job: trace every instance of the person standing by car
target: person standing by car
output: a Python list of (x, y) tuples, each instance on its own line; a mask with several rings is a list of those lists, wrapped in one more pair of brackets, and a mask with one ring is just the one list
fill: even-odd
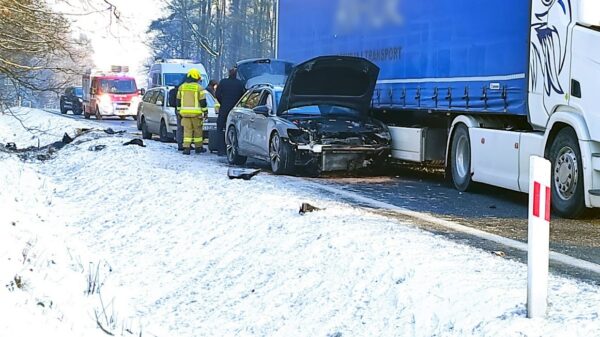
[(216, 89), (216, 98), (221, 104), (217, 121), (217, 132), (219, 132), (218, 156), (223, 156), (226, 154), (225, 143), (225, 130), (227, 118), (229, 113), (235, 106), (239, 100), (245, 93), (245, 89), (243, 83), (237, 77), (237, 68), (233, 68), (229, 70), (228, 78), (221, 80)]
[(189, 71), (183, 84), (179, 86), (177, 93), (177, 106), (182, 119), (181, 123), (183, 127), (183, 155), (190, 155), (190, 148), (192, 143), (194, 144), (195, 152), (200, 153), (206, 151), (203, 147), (203, 130), (202, 125), (208, 111), (205, 90), (199, 83), (201, 76), (199, 71), (194, 68)]

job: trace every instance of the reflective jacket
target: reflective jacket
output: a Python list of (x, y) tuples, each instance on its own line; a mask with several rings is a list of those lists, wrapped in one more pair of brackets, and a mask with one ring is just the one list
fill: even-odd
[(196, 117), (198, 116), (205, 117), (208, 111), (204, 88), (196, 82), (186, 82), (179, 86), (177, 93), (177, 99), (179, 103), (178, 109), (181, 116), (184, 117)]

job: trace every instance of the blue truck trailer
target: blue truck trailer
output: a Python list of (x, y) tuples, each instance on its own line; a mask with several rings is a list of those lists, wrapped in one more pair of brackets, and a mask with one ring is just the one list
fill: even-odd
[(426, 163), (443, 163), (458, 190), (467, 191), (476, 181), (528, 193), (530, 155), (547, 157), (552, 162), (552, 202), (555, 212), (566, 217), (578, 217), (588, 208), (600, 207), (600, 2), (596, 0), (507, 0), (503, 1), (453, 0), (406, 1), (402, 0), (280, 0), (277, 5), (277, 25), (276, 54), (278, 58), (299, 62), (319, 55), (349, 55), (367, 58), (382, 68), (372, 101), (373, 113), (386, 122), (392, 135), (392, 155), (395, 159)]

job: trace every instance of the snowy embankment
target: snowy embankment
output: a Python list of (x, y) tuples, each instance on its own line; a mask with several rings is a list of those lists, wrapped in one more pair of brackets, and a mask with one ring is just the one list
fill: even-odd
[[(174, 145), (147, 141), (147, 147), (121, 146), (130, 136), (80, 136), (84, 142), (64, 147), (52, 160), (41, 163), (22, 163), (13, 155), (0, 154), (1, 184), (0, 201), (12, 211), (0, 213), (0, 232), (3, 242), (0, 258), (0, 279), (7, 284), (18, 274), (27, 285), (21, 288), (0, 290), (0, 308), (4, 313), (0, 330), (18, 337), (19, 322), (31, 322), (27, 328), (48, 331), (50, 326), (61, 336), (101, 333), (97, 327), (94, 311), (99, 312), (101, 325), (112, 312), (117, 323), (111, 325), (116, 335), (128, 335), (122, 327), (156, 336), (586, 336), (600, 336), (600, 288), (556, 276), (550, 279), (548, 319), (525, 319), (526, 266), (468, 246), (464, 246), (404, 224), (345, 204), (294, 179), (261, 174), (249, 181), (228, 180), (223, 159), (207, 154), (184, 157), (175, 151)], [(5, 115), (0, 117), (0, 143), (28, 141), (31, 135), (19, 128), (19, 123)], [(29, 123), (41, 125), (62, 125), (69, 132), (81, 122), (30, 110)], [(100, 294), (86, 295), (88, 277), (97, 273), (102, 281)], [(297, 210), (303, 201), (325, 209), (301, 216)], [(33, 241), (36, 253), (29, 263), (21, 263), (28, 244)], [(36, 305), (38, 297), (56, 303), (53, 307)], [(106, 145), (102, 151), (89, 151), (94, 145)]]

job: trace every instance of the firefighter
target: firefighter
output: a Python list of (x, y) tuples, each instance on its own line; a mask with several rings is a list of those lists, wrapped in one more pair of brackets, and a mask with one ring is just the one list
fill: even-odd
[(188, 73), (184, 83), (179, 86), (177, 93), (177, 106), (182, 119), (181, 123), (183, 127), (183, 155), (190, 155), (190, 148), (192, 143), (194, 144), (195, 152), (200, 153), (205, 152), (203, 145), (203, 121), (206, 116), (208, 111), (204, 88), (198, 83), (201, 79), (200, 72), (196, 69), (191, 69)]

